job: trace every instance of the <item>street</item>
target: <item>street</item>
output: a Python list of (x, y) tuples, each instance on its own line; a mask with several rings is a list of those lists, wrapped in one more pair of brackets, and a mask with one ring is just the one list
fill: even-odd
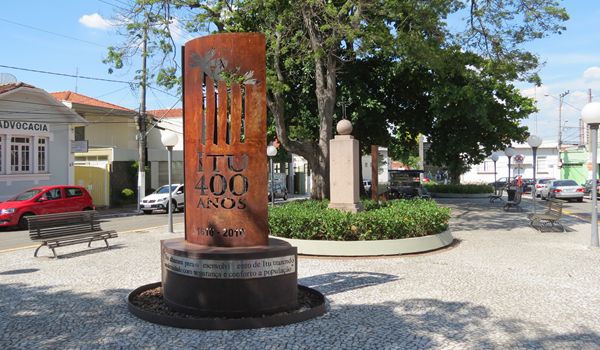
[[(158, 212), (150, 215), (135, 215), (107, 218), (103, 219), (102, 228), (106, 230), (114, 230), (119, 233), (127, 231), (142, 230), (159, 226), (165, 226), (166, 233), (168, 216), (166, 213)], [(25, 230), (21, 231), (4, 228), (0, 230), (0, 252), (7, 250), (30, 246), (36, 246), (40, 244), (33, 242), (29, 239), (28, 231)], [(183, 222), (184, 215), (181, 211), (173, 214), (173, 224)]]

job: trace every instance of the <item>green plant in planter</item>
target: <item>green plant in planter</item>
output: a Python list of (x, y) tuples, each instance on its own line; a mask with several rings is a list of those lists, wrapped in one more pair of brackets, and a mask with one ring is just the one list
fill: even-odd
[(327, 208), (328, 201), (321, 201), (307, 200), (305, 201), (296, 201), (269, 209), (269, 223), (272, 235), (281, 237), (301, 239), (346, 241), (395, 239), (424, 236), (440, 233), (447, 230), (450, 213), (448, 208), (438, 206), (434, 201), (422, 200), (396, 200), (379, 203), (374, 201), (364, 201), (363, 206), (366, 210), (355, 214)]
[(444, 193), (467, 194), (481, 194), (492, 193), (494, 192), (493, 187), (485, 184), (458, 184), (460, 185), (452, 184), (426, 184), (425, 187), (429, 192), (436, 193)]

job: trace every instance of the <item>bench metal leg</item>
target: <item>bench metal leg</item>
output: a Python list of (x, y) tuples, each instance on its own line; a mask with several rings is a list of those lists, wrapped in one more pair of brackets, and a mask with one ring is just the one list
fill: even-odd
[(37, 257), (38, 252), (41, 247), (47, 244), (43, 243), (39, 246), (38, 246), (34, 253), (34, 257)]
[(93, 239), (90, 239), (89, 243), (88, 241), (88, 248), (92, 247), (91, 246), (91, 242), (92, 244)]
[(57, 253), (56, 255), (55, 248), (53, 247), (49, 249), (53, 250), (52, 251), (55, 259), (56, 257), (57, 259)]
[(107, 238), (104, 238), (104, 241), (106, 245), (106, 248), (109, 248), (109, 244), (108, 243)]

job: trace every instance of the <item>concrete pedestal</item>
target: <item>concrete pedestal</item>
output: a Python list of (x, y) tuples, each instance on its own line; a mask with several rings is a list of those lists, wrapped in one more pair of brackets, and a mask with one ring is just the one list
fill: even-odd
[(182, 239), (161, 240), (161, 260), (163, 296), (166, 304), (175, 310), (189, 314), (211, 316), (240, 317), (274, 313), (296, 309), (298, 304), (297, 293), (297, 249), (284, 241), (271, 238), (268, 246), (230, 248), (203, 246), (189, 243)]
[(359, 142), (350, 135), (336, 135), (334, 139), (330, 141), (330, 201), (329, 208), (331, 208), (353, 212), (362, 211), (362, 206), (360, 205), (359, 188)]

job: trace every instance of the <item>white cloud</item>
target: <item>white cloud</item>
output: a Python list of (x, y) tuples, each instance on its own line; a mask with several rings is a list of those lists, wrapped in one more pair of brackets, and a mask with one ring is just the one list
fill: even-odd
[(600, 67), (596, 66), (593, 66), (586, 69), (583, 74), (583, 78), (586, 80), (600, 80)]
[(112, 21), (105, 19), (99, 13), (94, 13), (90, 15), (84, 15), (79, 19), (79, 23), (80, 23), (89, 28), (105, 30), (111, 28), (113, 24)]
[(184, 30), (184, 26), (177, 18), (173, 18), (170, 23), (169, 26), (169, 30), (173, 39), (177, 44), (182, 44), (194, 37)]

